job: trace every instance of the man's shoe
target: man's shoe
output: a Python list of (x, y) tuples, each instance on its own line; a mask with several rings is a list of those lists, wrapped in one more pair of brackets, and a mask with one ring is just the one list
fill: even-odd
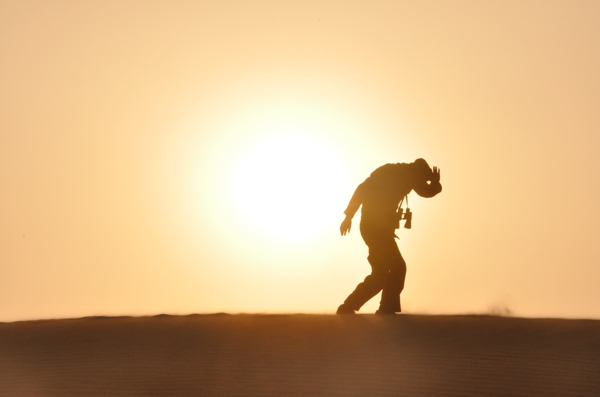
[(354, 314), (356, 314), (354, 310), (344, 304), (343, 304), (339, 306), (336, 312), (337, 315)]
[(395, 315), (396, 313), (395, 311), (386, 309), (378, 309), (375, 313), (375, 314), (384, 315)]

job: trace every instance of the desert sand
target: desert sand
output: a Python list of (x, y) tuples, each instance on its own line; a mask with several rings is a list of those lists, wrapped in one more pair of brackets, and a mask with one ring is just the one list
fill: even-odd
[(136, 317), (104, 317), (0, 323), (0, 396), (384, 396), (600, 396), (600, 320), (533, 319), (487, 316), (364, 315), (348, 316), (320, 315), (212, 315)]

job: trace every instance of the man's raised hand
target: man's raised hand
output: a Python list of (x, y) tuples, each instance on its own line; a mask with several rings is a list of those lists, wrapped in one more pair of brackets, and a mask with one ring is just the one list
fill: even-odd
[(441, 175), (440, 173), (440, 169), (438, 167), (434, 166), (430, 181), (432, 182), (430, 183), (439, 183)]

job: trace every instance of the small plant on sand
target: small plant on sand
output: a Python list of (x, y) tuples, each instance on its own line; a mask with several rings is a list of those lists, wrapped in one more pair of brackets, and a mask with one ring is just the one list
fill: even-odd
[(495, 316), (503, 316), (508, 317), (513, 315), (513, 311), (509, 308), (508, 304), (504, 303), (497, 303), (490, 305), (487, 311), (487, 314)]

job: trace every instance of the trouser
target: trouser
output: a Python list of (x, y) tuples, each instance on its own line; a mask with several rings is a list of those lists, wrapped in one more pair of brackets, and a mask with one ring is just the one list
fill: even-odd
[(371, 225), (361, 223), (360, 232), (369, 250), (368, 259), (372, 269), (372, 273), (363, 280), (347, 298), (344, 304), (357, 311), (369, 300), (382, 290), (382, 294), (379, 309), (383, 311), (401, 312), (400, 294), (404, 287), (406, 272), (406, 263), (402, 257), (395, 240), (394, 230), (386, 229)]

